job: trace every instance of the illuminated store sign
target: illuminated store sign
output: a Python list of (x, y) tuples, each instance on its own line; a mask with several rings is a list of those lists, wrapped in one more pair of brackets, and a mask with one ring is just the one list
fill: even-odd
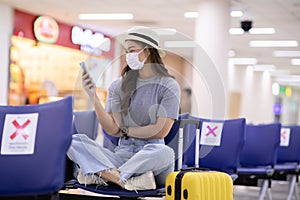
[(85, 52), (93, 54), (97, 54), (97, 55), (101, 54), (102, 50), (105, 51), (109, 51), (110, 49), (110, 40), (109, 38), (105, 38), (103, 34), (98, 32), (94, 33), (92, 31), (88, 29), (84, 30), (81, 28), (77, 26), (75, 26), (72, 28), (72, 32), (71, 39), (73, 43), (81, 46), (81, 50)]
[(55, 43), (57, 40), (59, 33), (59, 27), (57, 23), (53, 18), (46, 16), (41, 16), (37, 18), (34, 23), (34, 34), (37, 40), (41, 42), (51, 43)]

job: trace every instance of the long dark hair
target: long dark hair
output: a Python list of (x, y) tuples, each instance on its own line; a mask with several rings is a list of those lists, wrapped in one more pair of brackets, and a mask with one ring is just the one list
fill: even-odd
[[(121, 104), (121, 108), (122, 112), (126, 115), (128, 113), (128, 109), (130, 105), (130, 99), (132, 94), (136, 88), (136, 85), (139, 74), (139, 70), (131, 70), (131, 68), (127, 65), (122, 69), (121, 73), (122, 79), (121, 91), (122, 90), (124, 94)], [(153, 68), (155, 73), (159, 76), (171, 77), (174, 78), (174, 76), (170, 75), (161, 58), (157, 49), (147, 45), (145, 43), (137, 41), (133, 41), (139, 44), (144, 48), (145, 46), (149, 51), (149, 56), (148, 58)]]

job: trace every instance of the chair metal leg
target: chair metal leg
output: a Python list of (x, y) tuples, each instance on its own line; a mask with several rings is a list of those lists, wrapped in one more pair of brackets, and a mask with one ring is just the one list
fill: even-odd
[[(263, 180), (263, 181), (260, 191), (258, 200), (264, 200), (266, 194), (269, 186), (269, 180), (265, 179), (267, 180)], [(268, 195), (269, 197), (269, 194)]]
[(271, 188), (267, 188), (267, 196), (269, 200), (272, 200)]
[(54, 192), (51, 196), (51, 200), (59, 200), (59, 193), (57, 191), (55, 194)]
[(298, 189), (297, 182), (296, 180), (295, 190), (294, 191), (296, 199), (297, 200), (299, 200), (299, 195), (298, 191), (299, 193)]
[(291, 200), (293, 197), (293, 195), (295, 192), (296, 200), (298, 200), (298, 196), (297, 183), (297, 175), (289, 175), (288, 179), (289, 181), (289, 190), (288, 195), (286, 199), (289, 200)]

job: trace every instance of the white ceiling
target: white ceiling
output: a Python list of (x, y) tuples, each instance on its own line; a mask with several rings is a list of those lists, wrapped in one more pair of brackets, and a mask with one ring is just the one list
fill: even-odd
[[(84, 27), (103, 32), (110, 35), (116, 35), (136, 25), (157, 27), (170, 28), (174, 28), (180, 33), (190, 38), (193, 38), (194, 32), (194, 19), (187, 19), (183, 17), (184, 12), (189, 11), (197, 11), (197, 4), (202, 0), (105, 0), (11, 0), (0, 0), (2, 2), (13, 6), (19, 9), (39, 15), (49, 15), (62, 22), (74, 25), (80, 25)], [(290, 70), (290, 74), (300, 74), (300, 66), (293, 66), (289, 63), (291, 58), (276, 58), (272, 56), (273, 50), (296, 50), (300, 51), (300, 47), (286, 48), (257, 48), (249, 47), (249, 40), (297, 40), (300, 46), (300, 0), (232, 0), (230, 3), (230, 9), (240, 9), (252, 16), (253, 22), (253, 27), (261, 28), (262, 27), (275, 28), (276, 33), (272, 35), (251, 35), (247, 33), (240, 35), (231, 35), (230, 38), (231, 49), (235, 51), (235, 57), (254, 57), (258, 59), (258, 64), (274, 64), (278, 70)], [(134, 14), (134, 20), (112, 21), (81, 21), (77, 18), (79, 13), (98, 13), (100, 12), (104, 13), (113, 12), (129, 12)], [(231, 18), (231, 27), (240, 27), (240, 18)], [(192, 51), (186, 51), (186, 56), (192, 56)]]

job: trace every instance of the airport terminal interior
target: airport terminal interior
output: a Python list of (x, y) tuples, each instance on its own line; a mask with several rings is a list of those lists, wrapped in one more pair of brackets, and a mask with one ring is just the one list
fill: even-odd
[[(221, 120), (245, 119), (245, 123), (251, 125), (279, 123), (283, 126), (300, 126), (300, 0), (151, 0), (63, 0), (0, 0), (0, 106), (20, 106), (45, 104), (62, 100), (68, 96), (72, 96), (74, 113), (94, 109), (82, 86), (80, 62), (84, 61), (96, 85), (96, 91), (101, 103), (105, 106), (108, 96), (108, 89), (111, 83), (120, 77), (122, 69), (126, 64), (126, 53), (121, 39), (125, 33), (133, 28), (150, 28), (159, 36), (159, 46), (166, 54), (162, 59), (170, 74), (175, 77), (180, 87), (180, 114), (188, 113), (192, 117)], [(233, 185), (233, 196), (235, 200), (271, 199), (275, 200), (298, 199), (300, 194), (298, 179), (300, 171), (300, 147), (297, 171), (294, 186), (291, 180), (273, 180), (263, 189), (263, 183), (259, 183), (259, 187)], [(70, 195), (75, 199), (103, 199), (118, 196), (101, 194), (79, 188), (66, 188), (60, 191), (60, 199), (69, 199)], [(105, 135), (99, 125), (95, 139), (101, 146), (105, 141)], [(0, 154), (0, 163), (2, 154), (7, 153), (2, 139)], [(140, 199), (157, 200), (168, 198), (163, 197), (143, 197)], [(288, 146), (288, 142), (281, 141), (280, 146)], [(281, 130), (281, 136), (286, 133)], [(289, 129), (288, 134), (292, 134)]]

